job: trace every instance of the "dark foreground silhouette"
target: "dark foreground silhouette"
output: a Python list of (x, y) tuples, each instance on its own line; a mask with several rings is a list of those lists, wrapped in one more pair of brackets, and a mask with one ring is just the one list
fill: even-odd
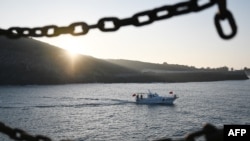
[(70, 57), (67, 51), (52, 45), (28, 38), (24, 38), (13, 40), (8, 39), (4, 37), (0, 37), (0, 85), (17, 85), (40, 84), (55, 84), (78, 83), (120, 83), (139, 82), (143, 83), (154, 82), (180, 82), (203, 81), (237, 80), (244, 80), (248, 78), (244, 71), (228, 71), (228, 68), (224, 67), (216, 69), (198, 69), (194, 67), (190, 67), (181, 65), (171, 65), (166, 63), (160, 64), (155, 64), (135, 61), (123, 60), (103, 60), (84, 55), (78, 55), (73, 58)]

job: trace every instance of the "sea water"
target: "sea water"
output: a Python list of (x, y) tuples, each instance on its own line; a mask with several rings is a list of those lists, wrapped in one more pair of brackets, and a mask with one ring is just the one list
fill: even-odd
[[(146, 83), (142, 84), (138, 83), (100, 84), (78, 84), (56, 85), (52, 85), (8, 86), (0, 86), (0, 121), (13, 128), (20, 128), (33, 135), (44, 135), (49, 137), (54, 140), (69, 139), (77, 141), (98, 141), (102, 140), (125, 141), (141, 141), (158, 139), (164, 137), (177, 138), (182, 137), (188, 133), (202, 129), (202, 124), (206, 123), (210, 123), (221, 129), (224, 124), (250, 124), (250, 79), (243, 81), (229, 81), (207, 82), (173, 83)], [(156, 92), (164, 96), (169, 95), (169, 91), (172, 91), (180, 97), (174, 102), (174, 105), (141, 105), (135, 104), (132, 94), (136, 92), (146, 92), (150, 89), (152, 92)], [(10, 141), (9, 137), (0, 132), (0, 141)]]

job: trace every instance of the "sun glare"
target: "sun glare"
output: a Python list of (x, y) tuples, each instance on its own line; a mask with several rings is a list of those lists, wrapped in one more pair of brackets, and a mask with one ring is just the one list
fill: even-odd
[(67, 53), (69, 57), (73, 59), (74, 58), (75, 58), (80, 54), (75, 51), (69, 50), (67, 50)]
[(80, 40), (78, 40), (73, 37), (68, 37), (62, 40), (61, 41), (62, 45), (60, 46), (69, 51), (69, 55), (70, 54), (73, 56), (77, 54), (80, 54), (84, 52), (82, 51), (84, 51), (82, 46), (80, 42), (78, 41)]
[(50, 43), (64, 49), (68, 51), (69, 56), (73, 57), (78, 55), (79, 54), (84, 54), (84, 45), (83, 45), (81, 40), (79, 40), (79, 38), (68, 35), (63, 35), (65, 36), (61, 36), (57, 38), (51, 39), (47, 39), (43, 40), (46, 42), (50, 42)]
[(76, 38), (69, 36), (63, 36), (59, 38), (56, 42), (57, 46), (58, 46), (66, 50), (66, 54), (69, 60), (73, 66), (74, 66), (74, 65), (78, 59), (77, 59), (79, 55), (84, 53), (83, 46)]
[(68, 69), (68, 74), (73, 75), (74, 75), (77, 70), (77, 64), (79, 57), (78, 59), (79, 53), (77, 51), (71, 50), (66, 49), (66, 55), (69, 63), (68, 66), (69, 64)]

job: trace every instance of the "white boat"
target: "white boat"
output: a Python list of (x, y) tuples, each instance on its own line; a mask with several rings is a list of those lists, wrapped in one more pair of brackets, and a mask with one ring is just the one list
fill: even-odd
[(131, 96), (135, 97), (135, 99), (136, 103), (141, 104), (161, 104), (172, 105), (174, 101), (178, 98), (176, 94), (173, 94), (173, 91), (169, 92), (170, 96), (160, 96), (156, 93), (152, 93), (149, 89), (149, 92), (147, 93), (135, 93)]

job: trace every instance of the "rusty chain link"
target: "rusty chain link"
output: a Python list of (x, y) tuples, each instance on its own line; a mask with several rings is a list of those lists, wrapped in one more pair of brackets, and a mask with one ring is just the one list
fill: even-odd
[[(196, 138), (201, 136), (204, 135), (206, 140), (207, 141), (223, 141), (223, 129), (218, 129), (214, 126), (210, 124), (206, 124), (203, 128), (204, 129), (188, 134), (186, 137), (178, 139), (165, 138), (154, 140), (157, 141), (195, 141)], [(0, 132), (1, 132), (7, 135), (12, 139), (18, 141), (51, 141), (53, 140), (46, 136), (38, 135), (34, 136), (29, 134), (22, 130), (21, 129), (13, 128), (10, 127), (5, 125), (4, 123), (0, 122)], [(73, 141), (71, 140), (60, 140), (63, 141)]]
[[(120, 19), (116, 17), (108, 17), (102, 18), (94, 25), (89, 25), (84, 22), (79, 22), (73, 23), (68, 26), (63, 27), (59, 27), (55, 25), (50, 25), (42, 27), (29, 28), (25, 27), (11, 27), (6, 30), (0, 28), (0, 35), (4, 35), (8, 37), (13, 39), (23, 37), (54, 37), (58, 36), (62, 34), (70, 34), (74, 36), (85, 35), (91, 29), (97, 28), (102, 31), (105, 32), (117, 31), (121, 27), (129, 25), (142, 26), (153, 23), (155, 21), (171, 18), (171, 17), (189, 13), (192, 12), (197, 12), (203, 10), (212, 6), (217, 3), (219, 7), (219, 13), (216, 14), (215, 19), (215, 24), (218, 34), (224, 39), (229, 39), (235, 36), (237, 31), (237, 27), (232, 14), (227, 10), (226, 5), (226, 0), (207, 0), (208, 2), (200, 4), (198, 0), (189, 0), (191, 1), (183, 2), (169, 6), (164, 6), (150, 10), (145, 11), (134, 14), (131, 18)], [(228, 21), (232, 31), (231, 34), (226, 35), (223, 31), (220, 21), (225, 19), (229, 20)], [(108, 23), (113, 26), (107, 26)]]

